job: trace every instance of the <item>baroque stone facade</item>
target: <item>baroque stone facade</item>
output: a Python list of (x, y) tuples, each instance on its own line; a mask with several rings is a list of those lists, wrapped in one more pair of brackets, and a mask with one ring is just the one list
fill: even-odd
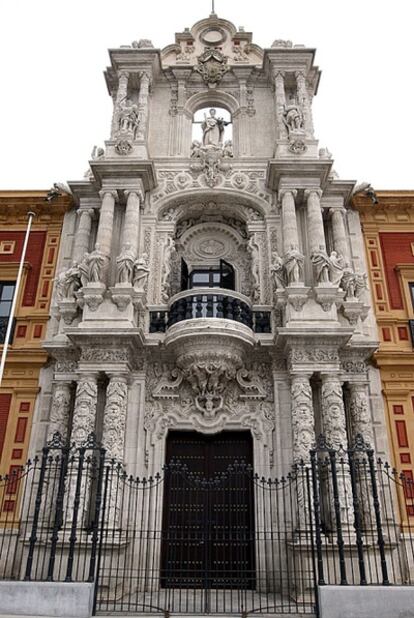
[[(147, 43), (111, 49), (111, 66), (104, 75), (115, 105), (110, 132), (105, 148), (95, 149), (86, 178), (71, 184), (77, 208), (66, 214), (53, 311), (46, 347), (56, 362), (44, 375), (45, 387), (39, 405), (40, 428), (32, 445), (35, 451), (57, 428), (71, 440), (82, 441), (93, 430), (113, 458), (124, 463), (129, 473), (154, 474), (162, 468), (169, 431), (182, 430), (214, 435), (222, 431), (249, 431), (253, 439), (253, 462), (258, 474), (285, 475), (292, 463), (309, 462), (309, 451), (321, 431), (331, 445), (346, 448), (359, 432), (382, 454), (385, 445), (382, 411), (372, 403), (378, 401), (378, 380), (369, 360), (376, 345), (376, 333), (366, 281), (366, 266), (359, 219), (350, 202), (354, 182), (337, 179), (328, 149), (319, 149), (312, 121), (312, 102), (320, 77), (312, 48), (277, 43), (265, 49), (252, 42), (252, 34), (237, 31), (234, 25), (213, 14), (177, 37), (175, 43), (160, 51)], [(76, 393), (70, 399), (68, 385), (77, 383)], [(220, 49), (211, 41), (220, 39)]]

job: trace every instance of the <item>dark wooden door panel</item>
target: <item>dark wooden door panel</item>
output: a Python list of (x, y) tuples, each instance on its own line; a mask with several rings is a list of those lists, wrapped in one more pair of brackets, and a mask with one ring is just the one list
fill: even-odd
[(252, 476), (245, 466), (252, 464), (252, 442), (249, 432), (224, 432), (215, 436), (205, 436), (191, 432), (171, 432), (167, 441), (166, 473), (164, 499), (161, 584), (166, 587), (223, 588), (252, 588), (254, 584), (254, 512), (252, 488)]

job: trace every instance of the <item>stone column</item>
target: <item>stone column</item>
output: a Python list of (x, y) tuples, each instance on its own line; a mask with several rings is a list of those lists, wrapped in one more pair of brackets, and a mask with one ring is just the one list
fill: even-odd
[(295, 202), (295, 198), (298, 191), (289, 189), (280, 192), (280, 196), (282, 204), (282, 224), (283, 244), (283, 248), (285, 255), (292, 247), (298, 249), (299, 245), (297, 224)]
[(274, 73), (275, 87), (276, 112), (277, 124), (277, 137), (280, 139), (287, 139), (287, 130), (283, 118), (285, 110), (286, 103), (286, 99), (284, 79), (284, 71), (278, 71)]
[(326, 247), (322, 214), (321, 205), (321, 201), (320, 203), (322, 193), (320, 189), (311, 189), (305, 191), (305, 197), (307, 200), (307, 228), (309, 243), (310, 253), (322, 250), (326, 253)]
[(111, 138), (114, 139), (116, 135), (118, 128), (118, 114), (121, 103), (127, 98), (127, 91), (128, 87), (129, 73), (125, 71), (121, 71), (118, 75), (118, 88), (114, 104), (113, 116), (112, 117)]
[(101, 193), (102, 201), (100, 212), (98, 229), (96, 243), (100, 250), (105, 256), (109, 257), (111, 253), (112, 238), (116, 191), (103, 190)]
[(49, 442), (57, 431), (62, 436), (63, 442), (66, 442), (69, 436), (69, 431), (71, 407), (71, 381), (55, 381), (53, 388), (53, 392), (51, 406), (51, 410), (47, 435), (47, 439)]
[(79, 224), (75, 235), (73, 251), (73, 262), (81, 262), (85, 253), (89, 252), (91, 228), (92, 224), (93, 209), (81, 209), (77, 211), (79, 218)]
[(315, 443), (315, 425), (312, 396), (312, 391), (310, 383), (311, 374), (305, 373), (292, 373), (291, 378), (292, 425), (293, 431), (293, 457), (295, 464), (301, 461), (310, 462), (310, 450)]
[[(124, 461), (125, 438), (127, 410), (128, 388), (126, 376), (118, 373), (112, 373), (110, 379), (106, 393), (106, 401), (104, 413), (103, 425), (102, 444), (106, 451), (106, 456), (108, 460), (113, 460), (122, 465)], [(117, 474), (116, 467), (111, 478), (114, 485), (108, 496), (108, 503), (107, 520), (112, 523), (116, 523), (119, 518), (120, 510), (119, 501), (121, 496), (116, 493)]]
[(137, 134), (137, 140), (145, 141), (147, 133), (148, 105), (149, 90), (150, 78), (146, 72), (142, 72), (140, 80), (140, 86), (138, 100), (138, 104), (139, 124)]
[(306, 79), (305, 74), (301, 71), (297, 71), (295, 74), (297, 86), (297, 91), (299, 103), (302, 110), (303, 111), (305, 131), (307, 136), (312, 137), (314, 136), (314, 131), (310, 101), (306, 83)]
[[(340, 517), (343, 526), (353, 526), (352, 501), (352, 489), (348, 465), (340, 462), (341, 457), (347, 457), (342, 453), (337, 453), (340, 448), (347, 449), (348, 444), (345, 409), (343, 400), (342, 385), (336, 373), (321, 374), (322, 382), (322, 410), (323, 432), (326, 438), (327, 444), (337, 452), (336, 459), (336, 468), (338, 488)], [(329, 476), (331, 501), (331, 526), (335, 527), (335, 508), (332, 484), (332, 469)]]
[(95, 431), (97, 396), (97, 375), (93, 373), (81, 375), (77, 385), (72, 425), (71, 440), (75, 442), (78, 447), (87, 440), (89, 434)]
[(122, 234), (121, 251), (125, 250), (127, 243), (130, 247), (135, 256), (137, 255), (139, 246), (140, 228), (140, 210), (143, 199), (142, 193), (138, 190), (124, 191), (127, 198), (127, 202), (124, 222)]
[(334, 248), (336, 252), (341, 255), (348, 263), (350, 259), (344, 220), (345, 208), (332, 208), (328, 211), (331, 217), (333, 238)]
[(366, 444), (372, 448), (374, 447), (374, 437), (369, 404), (368, 385), (366, 382), (349, 383), (350, 398), (349, 403), (349, 410), (351, 419), (352, 433), (352, 441), (355, 439), (356, 435), (361, 434)]
[(291, 373), (291, 407), (293, 439), (293, 457), (294, 463), (298, 466), (297, 485), (298, 515), (298, 525), (300, 530), (305, 530), (309, 528), (310, 524), (310, 518), (313, 512), (313, 505), (309, 508), (309, 498), (307, 489), (306, 472), (305, 467), (310, 466), (310, 449), (315, 445), (315, 425), (312, 392), (310, 381), (311, 373)]

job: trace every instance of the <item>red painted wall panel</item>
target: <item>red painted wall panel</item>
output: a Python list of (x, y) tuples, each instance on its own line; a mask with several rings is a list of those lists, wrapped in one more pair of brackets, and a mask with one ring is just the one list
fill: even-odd
[(380, 239), (383, 259), (390, 300), (391, 309), (403, 309), (403, 303), (398, 275), (395, 270), (395, 265), (399, 263), (414, 263), (414, 258), (411, 248), (411, 243), (414, 243), (414, 233), (380, 233)]
[(1, 459), (4, 443), (9, 412), (11, 400), (11, 394), (1, 394), (0, 397), (0, 457)]
[[(23, 294), (22, 306), (33, 306), (35, 302), (44, 250), (46, 239), (46, 232), (31, 232), (27, 249), (26, 260), (31, 267), (27, 275), (26, 285)], [(15, 241), (15, 249), (13, 254), (4, 254), (0, 255), (0, 262), (19, 262), (23, 247), (25, 232), (12, 232), (2, 231), (0, 234), (0, 241), (5, 241), (10, 240)]]

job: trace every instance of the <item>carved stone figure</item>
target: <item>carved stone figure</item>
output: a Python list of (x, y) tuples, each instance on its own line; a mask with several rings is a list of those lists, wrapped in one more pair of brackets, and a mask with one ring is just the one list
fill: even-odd
[(202, 154), (202, 153), (201, 149), (202, 145), (198, 140), (194, 140), (192, 143), (191, 149), (190, 158), (201, 158)]
[(81, 287), (80, 270), (78, 265), (75, 261), (72, 266), (62, 273), (55, 279), (56, 283), (56, 292), (58, 300), (74, 300), (74, 293)]
[(216, 117), (216, 111), (213, 107), (209, 112), (209, 116), (204, 115), (204, 120), (201, 125), (203, 133), (203, 139), (202, 141), (204, 146), (211, 145), (218, 146), (222, 144), (223, 142), (224, 129), (228, 122), (224, 121), (224, 119), (220, 117)]
[(89, 280), (89, 253), (85, 253), (81, 261), (78, 266), (79, 270), (79, 274), (81, 283), (81, 287), (84, 287), (88, 284)]
[(110, 380), (106, 394), (106, 403), (104, 412), (102, 442), (103, 445), (107, 450), (108, 457), (123, 463), (126, 423), (127, 399), (128, 389), (126, 379), (119, 376), (113, 376)]
[(163, 257), (163, 263), (161, 279), (161, 297), (163, 302), (167, 302), (170, 294), (170, 276), (172, 264), (172, 256), (175, 251), (175, 243), (174, 239), (169, 235), (164, 246)]
[(339, 286), (343, 276), (344, 272), (344, 268), (345, 264), (342, 256), (338, 255), (336, 251), (332, 251), (329, 257), (329, 275), (331, 283), (336, 286)]
[(193, 69), (200, 74), (205, 82), (209, 86), (216, 86), (221, 80), (223, 76), (230, 69), (227, 65), (227, 57), (223, 55), (220, 51), (216, 49), (208, 48), (202, 55), (198, 57), (198, 65)]
[(285, 289), (287, 283), (286, 272), (284, 264), (282, 259), (277, 252), (273, 252), (272, 255), (271, 272), (273, 283), (274, 289)]
[(226, 158), (233, 158), (234, 154), (233, 153), (233, 145), (232, 140), (226, 140), (223, 147), (223, 157)]
[(255, 234), (252, 234), (249, 239), (247, 246), (248, 253), (250, 254), (251, 266), (251, 272), (253, 283), (252, 291), (253, 293), (253, 298), (256, 302), (260, 297), (260, 248), (256, 239)]
[(303, 273), (304, 257), (297, 248), (292, 244), (291, 247), (285, 255), (283, 259), (284, 267), (285, 267), (288, 285), (293, 285), (303, 281)]
[(299, 106), (291, 104), (286, 106), (283, 117), (286, 126), (288, 130), (289, 135), (292, 133), (297, 133), (303, 131), (304, 125), (304, 120), (302, 112)]
[(311, 255), (310, 258), (314, 269), (315, 279), (318, 284), (330, 283), (329, 274), (330, 261), (328, 256), (322, 245), (320, 245), (319, 250), (315, 250)]
[(138, 49), (153, 48), (154, 48), (154, 46), (151, 40), (147, 39), (141, 39), (138, 41), (133, 41), (132, 44), (132, 48)]
[(150, 270), (148, 266), (148, 255), (145, 253), (134, 262), (133, 281), (133, 285), (135, 289), (145, 289), (147, 282)]
[(359, 274), (355, 273), (348, 263), (346, 263), (341, 281), (341, 285), (342, 289), (346, 292), (345, 300), (350, 301), (357, 299), (360, 300), (364, 292), (367, 288), (367, 274)]
[(305, 461), (309, 461), (310, 455), (310, 451), (315, 441), (314, 419), (312, 397), (312, 390), (307, 376), (303, 375), (294, 375), (292, 378), (291, 392), (292, 410), (292, 421), (294, 456), (295, 462)]
[(64, 439), (67, 439), (69, 428), (71, 400), (71, 390), (69, 382), (57, 382), (54, 387), (48, 431), (48, 437), (51, 438), (55, 432), (59, 432)]
[(108, 257), (100, 250), (100, 246), (97, 242), (94, 250), (89, 254), (88, 261), (88, 267), (89, 283), (99, 283), (103, 282), (105, 273), (106, 267), (108, 263)]
[(138, 106), (128, 99), (124, 99), (120, 104), (120, 107), (118, 113), (118, 127), (119, 133), (126, 134), (130, 135), (132, 139), (135, 139), (137, 130), (139, 125)]
[(82, 444), (86, 441), (89, 434), (95, 430), (95, 417), (97, 397), (97, 386), (96, 381), (85, 376), (78, 382), (77, 386), (71, 438), (78, 445)]
[(126, 243), (124, 249), (121, 254), (117, 257), (116, 261), (117, 267), (117, 282), (124, 284), (131, 284), (133, 277), (135, 254), (131, 247), (130, 243)]

